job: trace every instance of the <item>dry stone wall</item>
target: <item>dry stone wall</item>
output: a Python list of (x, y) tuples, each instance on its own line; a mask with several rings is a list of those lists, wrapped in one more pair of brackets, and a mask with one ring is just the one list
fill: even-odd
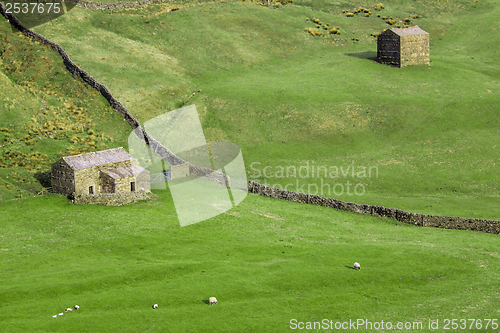
[(61, 2), (71, 3), (88, 10), (106, 10), (119, 9), (130, 8), (142, 5), (153, 4), (157, 4), (165, 2), (169, 2), (173, 0), (147, 0), (133, 1), (129, 1), (110, 3), (109, 4), (85, 0), (64, 0)]
[(357, 213), (390, 218), (405, 223), (412, 224), (418, 226), (443, 228), (447, 229), (470, 230), (496, 234), (500, 234), (500, 221), (458, 217), (419, 214), (404, 211), (399, 209), (348, 202), (326, 197), (304, 193), (287, 191), (267, 186), (254, 181), (248, 181), (248, 192), (264, 196), (301, 203), (310, 204)]
[(92, 195), (84, 194), (74, 194), (70, 197), (73, 203), (84, 204), (95, 204), (111, 206), (119, 206), (128, 204), (139, 201), (145, 200), (149, 200), (153, 195), (149, 193), (142, 191), (135, 191), (137, 192), (119, 193), (101, 193)]

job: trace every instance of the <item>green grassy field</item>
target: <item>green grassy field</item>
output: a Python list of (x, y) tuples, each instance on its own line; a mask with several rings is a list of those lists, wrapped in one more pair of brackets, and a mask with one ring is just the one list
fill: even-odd
[[(122, 207), (73, 205), (64, 198), (53, 195), (15, 201), (3, 209), (0, 243), (2, 262), (0, 271), (2, 308), (0, 319), (3, 332), (110, 332), (121, 331), (144, 332), (281, 332), (290, 330), (290, 320), (307, 321), (366, 319), (373, 322), (422, 322), (426, 329), (430, 320), (438, 320), (442, 328), (445, 318), (472, 319), (494, 319), (500, 316), (500, 273), (498, 236), (484, 233), (415, 227), (388, 220), (266, 198), (250, 194), (245, 201), (233, 210), (206, 221), (183, 228), (179, 227), (168, 192), (157, 191), (158, 200)], [(51, 317), (77, 304), (80, 309), (56, 318)], [(217, 296), (218, 306), (207, 306), (205, 302), (211, 296)], [(360, 272), (350, 268), (355, 261), (362, 263)], [(160, 304), (157, 310), (150, 309), (154, 303)], [(414, 329), (409, 332), (430, 331)]]
[[(58, 55), (12, 32), (3, 18), (0, 22), (0, 202), (0, 327), (2, 332), (203, 332), (289, 332), (292, 318), (300, 322), (366, 320), (373, 322), (422, 322), (423, 329), (392, 330), (414, 332), (444, 331), (445, 319), (482, 319), (483, 330), (475, 326), (460, 331), (500, 332), (483, 319), (500, 319), (500, 247), (497, 234), (415, 227), (389, 220), (250, 195), (239, 206), (210, 220), (180, 228), (169, 191), (156, 190), (156, 200), (120, 207), (75, 205), (59, 195), (34, 196), (46, 183), (49, 164), (66, 154), (123, 146), (131, 129), (100, 95), (67, 73)], [(499, 51), (500, 7), (493, 1), (387, 1), (369, 17), (347, 17), (341, 12), (377, 3), (297, 0), (292, 4), (273, 10), (248, 1), (180, 1), (116, 11), (84, 11), (79, 8), (34, 30), (61, 44), (78, 64), (106, 86), (142, 122), (187, 104), (196, 104), (207, 140), (235, 142), (242, 148), (249, 179), (294, 190), (332, 196), (342, 200), (395, 207), (414, 212), (500, 220), (499, 189)], [(399, 69), (375, 63), (377, 41), (369, 35), (390, 27), (381, 17), (390, 15), (398, 21), (418, 15), (412, 22), (431, 34), (431, 65)], [(314, 17), (339, 29), (340, 35), (309, 36), (303, 29), (314, 28)], [(362, 195), (332, 193), (335, 184), (347, 185), (366, 189)], [(51, 318), (78, 303), (80, 310)], [(439, 330), (428, 329), (429, 320), (439, 320)], [(218, 306), (208, 306), (204, 301), (216, 295)], [(361, 263), (361, 272), (350, 268), (356, 260)], [(359, 172), (371, 169), (371, 177)]]

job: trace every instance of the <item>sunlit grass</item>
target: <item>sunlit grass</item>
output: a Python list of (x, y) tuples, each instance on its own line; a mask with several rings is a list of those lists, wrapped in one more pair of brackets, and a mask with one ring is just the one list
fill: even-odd
[[(0, 233), (2, 296), (0, 319), (4, 330), (14, 332), (37, 330), (45, 332), (64, 331), (93, 331), (146, 330), (198, 332), (214, 326), (220, 331), (286, 331), (290, 329), (290, 320), (307, 321), (347, 321), (353, 318), (363, 318), (373, 321), (422, 321), (426, 333), (428, 320), (451, 318), (496, 318), (499, 304), (499, 248), (496, 235), (474, 232), (415, 227), (383, 219), (267, 198), (251, 194), (238, 207), (214, 218), (183, 228), (178, 225), (173, 204), (167, 191), (156, 191), (158, 201), (116, 207), (73, 205), (62, 196), (53, 195), (14, 201), (4, 208)], [(76, 303), (80, 309), (55, 318), (51, 317)], [(218, 298), (217, 306), (208, 306), (205, 302), (211, 295)], [(356, 260), (361, 263), (361, 272), (350, 268)], [(155, 303), (160, 305), (156, 311), (150, 307)]]

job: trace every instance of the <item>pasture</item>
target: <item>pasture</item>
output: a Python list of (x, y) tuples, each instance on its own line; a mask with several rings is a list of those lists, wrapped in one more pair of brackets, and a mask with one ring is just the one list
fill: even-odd
[[(75, 205), (58, 194), (35, 195), (47, 184), (47, 168), (61, 156), (126, 145), (130, 128), (95, 91), (68, 74), (57, 54), (12, 32), (3, 17), (0, 23), (0, 193), (2, 197), (0, 224), (0, 324), (4, 332), (113, 332), (117, 331), (156, 332), (289, 332), (292, 318), (300, 322), (366, 320), (373, 322), (421, 322), (423, 327), (403, 331), (430, 333), (429, 320), (443, 329), (446, 319), (482, 319), (482, 331), (500, 332), (484, 319), (500, 319), (500, 245), (496, 234), (408, 226), (391, 220), (282, 201), (250, 194), (240, 205), (212, 219), (180, 228), (169, 190), (155, 190), (156, 199), (122, 207)], [(85, 11), (80, 8), (33, 29), (62, 46), (80, 66), (105, 85), (142, 122), (185, 105), (196, 104), (207, 141), (233, 142), (241, 147), (249, 180), (349, 201), (400, 208), (411, 212), (500, 220), (499, 187), (500, 23), (500, 6), (493, 0), (422, 1), (391, 0), (370, 16), (347, 17), (344, 11), (377, 5), (360, 1), (300, 0), (279, 8), (268, 8), (251, 1), (194, 1), (188, 0), (109, 11)], [(417, 15), (412, 21), (431, 34), (431, 65), (397, 69), (376, 63), (376, 39), (370, 35), (390, 27), (381, 16), (394, 17), (398, 22)], [(314, 38), (303, 30), (316, 27), (313, 18), (340, 30), (340, 36), (319, 28), (323, 35)], [(347, 182), (364, 189), (363, 194), (346, 192)], [(77, 303), (81, 309), (56, 317), (52, 316)], [(218, 305), (206, 305), (210, 296), (217, 297)], [(357, 260), (362, 270), (350, 269)]]

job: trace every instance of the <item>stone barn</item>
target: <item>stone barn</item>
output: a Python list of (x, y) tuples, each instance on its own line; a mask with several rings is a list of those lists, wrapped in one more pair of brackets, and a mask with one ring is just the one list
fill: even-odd
[(386, 64), (400, 68), (413, 65), (420, 65), (429, 64), (429, 34), (416, 25), (412, 27), (399, 29), (398, 28), (394, 28), (386, 30), (379, 35), (377, 39), (377, 61), (381, 63)]
[(101, 193), (125, 193), (139, 191), (150, 192), (150, 175), (149, 171), (139, 166), (127, 152), (123, 147), (105, 150), (72, 156), (63, 157), (52, 165), (51, 172), (52, 187), (55, 193), (68, 195), (73, 193), (78, 194), (90, 195)]

